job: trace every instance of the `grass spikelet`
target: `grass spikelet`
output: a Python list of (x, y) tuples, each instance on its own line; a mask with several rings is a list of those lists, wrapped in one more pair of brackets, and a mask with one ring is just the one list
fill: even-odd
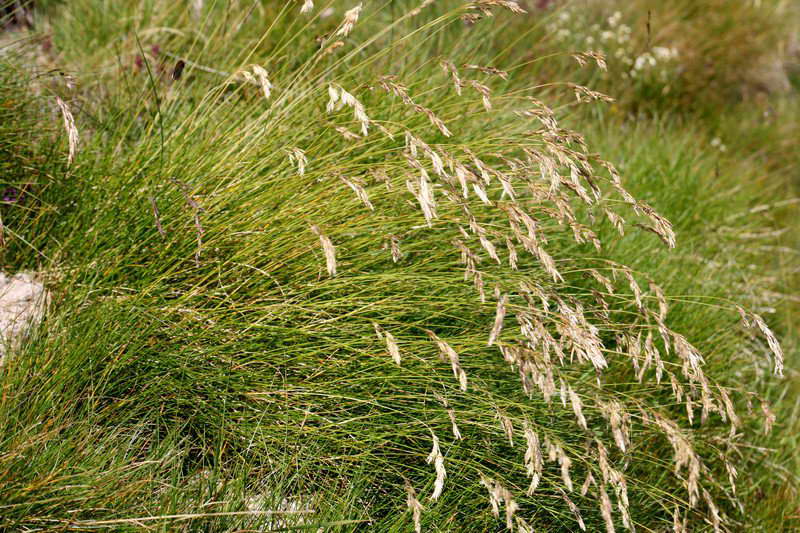
[(392, 259), (394, 263), (398, 263), (402, 259), (403, 255), (400, 248), (400, 240), (398, 236), (394, 235), (389, 235), (387, 240), (391, 254)]
[(570, 387), (568, 387), (568, 392), (572, 408), (579, 426), (584, 430), (588, 430), (587, 423), (582, 411), (582, 404), (580, 399), (573, 389)]
[(448, 416), (451, 422), (451, 426), (454, 438), (458, 440), (462, 440), (463, 438), (458, 426), (457, 423), (454, 410), (451, 408), (447, 410)]
[(439, 498), (443, 490), (445, 480), (447, 476), (444, 465), (444, 459), (440, 450), (438, 437), (432, 434), (433, 442), (432, 449), (426, 461), (429, 465), (433, 462), (436, 474), (436, 478), (434, 486), (434, 490), (430, 498), (435, 501)]
[(334, 129), (348, 141), (356, 141), (360, 139), (359, 135), (352, 132), (346, 128), (341, 126), (334, 126)]
[(499, 518), (500, 508), (500, 504), (502, 500), (498, 490), (498, 486), (493, 479), (487, 476), (482, 472), (480, 472), (480, 484), (486, 487), (489, 494), (490, 503), (492, 510), (492, 514), (497, 518)]
[(294, 147), (286, 151), (289, 158), (292, 162), (296, 164), (298, 173), (301, 177), (305, 174), (305, 170), (308, 163), (308, 161), (304, 151), (299, 148)]
[(504, 80), (508, 80), (508, 72), (492, 67), (481, 66), (472, 64), (464, 64), (463, 67), (467, 69), (476, 70), (485, 74), (494, 75), (499, 77)]
[(433, 4), (435, 0), (424, 0), (420, 5), (408, 12), (408, 17), (414, 17), (420, 14), (422, 10), (429, 6)]
[(271, 93), (273, 86), (268, 77), (268, 72), (262, 67), (258, 65), (253, 65), (252, 68), (254, 76), (261, 88), (264, 95), (265, 99), (270, 99)]
[(531, 479), (529, 487), (527, 491), (527, 496), (532, 496), (539, 484), (542, 475), (543, 465), (543, 458), (539, 438), (537, 434), (532, 428), (527, 420), (524, 420), (523, 428), (527, 446), (524, 458), (527, 474)]
[(423, 215), (429, 227), (432, 226), (433, 219), (437, 218), (436, 204), (433, 193), (433, 189), (426, 171), (420, 167), (420, 174), (417, 183), (411, 180), (406, 181), (407, 188), (417, 200), (423, 213)]
[(424, 508), (417, 498), (416, 492), (411, 484), (406, 479), (405, 486), (407, 494), (407, 507), (412, 513), (412, 518), (413, 520), (415, 533), (421, 533), (421, 514)]
[(516, 1), (512, 0), (475, 0), (472, 7), (480, 10), (485, 14), (491, 15), (490, 7), (500, 7), (508, 10), (516, 14), (525, 14), (526, 12)]
[(761, 410), (764, 416), (763, 420), (764, 420), (763, 426), (765, 435), (770, 433), (774, 424), (776, 420), (776, 416), (771, 410), (768, 404), (764, 400), (760, 404)]
[(368, 195), (361, 180), (357, 178), (351, 178), (339, 177), (343, 182), (354, 191), (357, 197), (370, 211), (376, 210), (370, 200)]
[(302, 0), (303, 4), (300, 9), (300, 13), (302, 14), (309, 13), (314, 9), (314, 4), (313, 0)]
[(362, 3), (359, 4), (345, 12), (344, 19), (340, 27), (334, 35), (347, 37), (350, 34), (358, 20), (362, 7)]
[(499, 419), (501, 428), (504, 432), (510, 446), (513, 447), (513, 438), (514, 434), (513, 423), (509, 417), (502, 413), (499, 410), (497, 414)]
[(553, 449), (555, 450), (560, 467), (563, 482), (569, 492), (573, 492), (573, 484), (570, 473), (570, 469), (572, 464), (572, 460), (566, 454), (561, 446), (557, 445), (553, 445)]
[(331, 84), (328, 88), (329, 100), (325, 108), (329, 112), (337, 111), (345, 105), (353, 109), (354, 117), (361, 125), (362, 136), (367, 137), (370, 120), (366, 113), (365, 108), (360, 101), (342, 87)]
[(380, 327), (376, 322), (372, 324), (379, 339), (386, 341), (387, 349), (393, 360), (399, 367), (401, 364), (401, 356), (399, 348), (393, 335), (389, 332)]
[(582, 484), (580, 492), (581, 496), (586, 496), (591, 486), (596, 486), (597, 484), (592, 472), (589, 469), (586, 476), (583, 484)]
[(773, 354), (774, 358), (774, 374), (779, 377), (783, 377), (784, 359), (783, 351), (777, 338), (761, 317), (761, 316), (754, 313), (750, 315), (752, 316), (753, 323), (762, 333), (767, 339), (769, 347)]
[(431, 339), (435, 342), (439, 350), (440, 358), (444, 361), (449, 361), (454, 375), (458, 379), (461, 390), (466, 392), (467, 388), (467, 378), (466, 374), (461, 366), (458, 353), (446, 342), (441, 339), (433, 332), (428, 329), (427, 333)]
[(566, 503), (568, 507), (573, 514), (579, 526), (582, 531), (586, 531), (586, 526), (579, 509), (572, 501), (564, 491), (560, 487), (556, 489)]
[(63, 116), (65, 131), (67, 132), (68, 140), (68, 146), (69, 150), (67, 164), (71, 165), (74, 160), (77, 150), (79, 135), (74, 118), (68, 106), (60, 97), (56, 96), (56, 102)]
[(469, 83), (481, 96), (483, 105), (486, 111), (491, 111), (492, 106), (490, 98), (491, 94), (490, 90), (487, 86), (480, 83), (474, 80), (470, 80)]
[(458, 74), (456, 66), (449, 60), (443, 59), (440, 63), (443, 70), (451, 76), (456, 94), (460, 97), (462, 93), (462, 89), (465, 85), (462, 81)]
[(508, 295), (504, 294), (498, 301), (496, 311), (494, 324), (491, 330), (487, 346), (492, 346), (497, 340), (503, 328), (503, 324), (506, 313), (506, 307), (508, 300)]
[(606, 528), (606, 533), (615, 533), (615, 528), (612, 513), (612, 504), (604, 486), (600, 486), (598, 490), (600, 497), (600, 502), (599, 502), (601, 514), (603, 518)]
[(498, 519), (500, 515), (500, 504), (505, 502), (505, 507), (506, 529), (513, 530), (514, 523), (514, 516), (519, 507), (510, 491), (498, 481), (491, 478), (480, 472), (480, 484), (486, 487), (489, 495), (493, 515)]
[(335, 249), (329, 237), (322, 233), (318, 226), (312, 224), (311, 231), (319, 237), (321, 246), (325, 255), (327, 271), (330, 277), (336, 277), (337, 267)]

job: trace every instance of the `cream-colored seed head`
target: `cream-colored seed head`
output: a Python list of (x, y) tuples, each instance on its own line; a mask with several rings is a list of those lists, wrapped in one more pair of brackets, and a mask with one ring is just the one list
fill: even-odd
[(67, 131), (69, 153), (68, 156), (68, 165), (71, 165), (74, 160), (77, 150), (79, 135), (74, 118), (68, 106), (60, 97), (56, 96), (56, 102), (62, 114), (66, 133)]
[(326, 259), (327, 270), (330, 277), (336, 277), (337, 267), (335, 249), (329, 237), (328, 237), (322, 233), (318, 226), (312, 225), (310, 230), (318, 236)]
[(345, 12), (344, 19), (339, 29), (337, 30), (336, 35), (346, 36), (349, 35), (358, 20), (359, 16), (362, 9), (362, 3), (359, 3), (358, 5), (351, 9)]

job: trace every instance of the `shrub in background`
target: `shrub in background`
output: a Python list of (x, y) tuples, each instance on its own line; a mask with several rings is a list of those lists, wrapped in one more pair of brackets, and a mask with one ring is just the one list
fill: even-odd
[(792, 40), (798, 26), (798, 6), (786, 1), (741, 1), (717, 0), (662, 2), (642, 0), (633, 2), (599, 2), (566, 1), (549, 3), (546, 8), (532, 11), (538, 17), (547, 16), (547, 34), (541, 42), (546, 49), (552, 43), (580, 51), (590, 49), (605, 53), (610, 71), (600, 80), (592, 80), (610, 94), (628, 97), (626, 103), (638, 111), (649, 112), (660, 109), (709, 110), (718, 105), (766, 93), (784, 93), (791, 90), (791, 64), (796, 61), (796, 44)]

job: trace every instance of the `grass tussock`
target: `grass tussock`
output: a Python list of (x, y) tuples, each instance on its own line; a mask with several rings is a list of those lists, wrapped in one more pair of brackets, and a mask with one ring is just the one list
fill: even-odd
[[(9, 529), (204, 529), (218, 531), (299, 528), (399, 530), (714, 530), (782, 527), (790, 522), (785, 505), (759, 506), (759, 500), (796, 497), (795, 473), (769, 448), (792, 437), (779, 379), (795, 354), (783, 348), (768, 324), (776, 282), (756, 265), (780, 236), (775, 230), (785, 210), (756, 164), (740, 166), (703, 135), (666, 121), (656, 126), (593, 122), (576, 131), (577, 106), (602, 106), (610, 97), (570, 81), (540, 83), (514, 48), (493, 46), (522, 13), (515, 2), (254, 3), (184, 2), (111, 3), (80, 0), (42, 7), (41, 34), (2, 66), (0, 146), (19, 171), (12, 185), (25, 197), (3, 205), (5, 264), (43, 271), (55, 295), (47, 321), (2, 369), (0, 482), (2, 527)], [(605, 69), (603, 56), (583, 53), (580, 60)], [(14, 138), (15, 128), (30, 136), (23, 154)], [(18, 64), (40, 65), (32, 78)]]

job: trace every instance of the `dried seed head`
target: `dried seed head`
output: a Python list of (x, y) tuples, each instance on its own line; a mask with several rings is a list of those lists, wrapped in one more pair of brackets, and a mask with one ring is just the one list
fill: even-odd
[(615, 529), (612, 514), (612, 507), (610, 499), (606, 491), (604, 486), (601, 486), (599, 490), (600, 494), (600, 510), (606, 526), (607, 533), (614, 533)]
[(294, 147), (286, 150), (290, 160), (297, 165), (298, 173), (300, 176), (304, 176), (305, 171), (308, 161), (304, 151), (299, 148)]
[(766, 402), (762, 400), (760, 404), (762, 412), (764, 415), (764, 435), (769, 434), (776, 419), (775, 414), (770, 410), (769, 406)]
[(453, 80), (454, 86), (456, 92), (460, 97), (464, 84), (458, 75), (457, 70), (455, 66), (451, 61), (447, 60), (442, 60), (440, 64), (445, 72), (450, 74)]
[(411, 510), (413, 518), (415, 533), (421, 533), (421, 513), (424, 509), (424, 508), (417, 498), (416, 492), (407, 480), (405, 486), (407, 494), (407, 505), (409, 510)]
[[(438, 128), (443, 135), (447, 137), (451, 136), (452, 134), (441, 119), (430, 109), (416, 103), (409, 95), (407, 87), (397, 82), (395, 76), (383, 76), (377, 81), (381, 88), (388, 92), (400, 97), (404, 104), (410, 107), (419, 113), (425, 114), (433, 125)], [(431, 151), (429, 147), (418, 139), (415, 139), (415, 143), (426, 148), (430, 156)], [(410, 146), (413, 157), (417, 157), (416, 146)], [(406, 132), (406, 139), (408, 145), (410, 138), (415, 138), (410, 132)]]
[(687, 533), (686, 522), (686, 517), (682, 522), (680, 516), (680, 507), (676, 504), (674, 509), (673, 516), (673, 533)]
[(74, 160), (77, 148), (79, 137), (78, 131), (75, 124), (74, 118), (68, 106), (60, 97), (56, 96), (56, 102), (63, 116), (64, 123), (68, 138), (68, 145), (69, 149), (68, 160), (68, 165), (71, 165)]
[(339, 89), (333, 85), (329, 85), (328, 90), (329, 100), (326, 106), (326, 111), (330, 113), (337, 109), (339, 106), (340, 98)]
[(265, 69), (258, 65), (253, 65), (252, 68), (253, 72), (258, 83), (261, 87), (263, 92), (266, 99), (270, 99), (271, 91), (273, 87), (272, 83), (268, 80), (268, 73)]
[(341, 26), (337, 31), (335, 35), (347, 36), (351, 32), (359, 17), (359, 15), (362, 9), (362, 3), (359, 3), (358, 5), (351, 9), (345, 12), (344, 19)]
[(389, 332), (380, 327), (377, 323), (373, 323), (374, 328), (379, 339), (384, 339), (387, 345), (387, 349), (393, 360), (398, 366), (401, 364), (401, 357), (399, 349), (394, 336)]
[(369, 124), (370, 126), (371, 121), (367, 115), (364, 107), (361, 102), (343, 88), (332, 84), (328, 86), (329, 101), (326, 106), (326, 111), (329, 112), (337, 111), (344, 106), (352, 107), (355, 119), (361, 124), (362, 135), (367, 137)]
[(473, 80), (468, 81), (472, 87), (481, 95), (483, 105), (486, 111), (491, 111), (492, 105), (490, 99), (491, 93), (488, 87)]
[(455, 438), (458, 440), (462, 440), (463, 438), (456, 421), (454, 409), (448, 409), (447, 411), (449, 419), (450, 419), (453, 433)]
[(386, 337), (387, 348), (395, 363), (399, 366), (401, 363), (401, 358), (399, 349), (394, 337), (390, 332), (386, 331), (385, 333)]
[(484, 15), (489, 16), (493, 15), (489, 9), (491, 7), (501, 7), (507, 9), (516, 14), (526, 14), (525, 10), (521, 8), (517, 2), (512, 0), (475, 0), (470, 8), (480, 10)]
[(590, 487), (597, 484), (595, 480), (591, 471), (589, 470), (587, 473), (585, 480), (581, 488), (580, 492), (581, 496), (586, 496)]
[(585, 430), (588, 430), (587, 422), (582, 412), (582, 404), (580, 399), (571, 387), (568, 387), (568, 392), (573, 411), (575, 415), (578, 422), (579, 426)]
[(419, 6), (409, 11), (408, 16), (410, 17), (414, 17), (418, 15), (422, 10), (432, 4), (435, 0), (424, 0)]
[(497, 481), (479, 472), (481, 480), (480, 484), (485, 486), (489, 493), (490, 503), (492, 507), (492, 511), (494, 516), (499, 518), (499, 507), (500, 503), (505, 502), (505, 507), (506, 525), (507, 529), (512, 530), (514, 525), (514, 516), (519, 507), (513, 497), (512, 493), (505, 487)]
[(668, 307), (667, 303), (666, 298), (663, 291), (660, 286), (655, 283), (654, 281), (650, 280), (649, 285), (650, 289), (656, 294), (656, 296), (659, 308), (659, 319), (661, 322), (665, 321), (668, 313)]
[(347, 140), (358, 140), (361, 138), (356, 134), (352, 133), (351, 131), (346, 128), (339, 126), (334, 126), (334, 129), (339, 133)]
[(528, 496), (532, 496), (538, 485), (542, 475), (543, 465), (543, 458), (538, 435), (533, 430), (527, 420), (524, 420), (523, 425), (527, 448), (524, 456), (527, 475), (531, 478), (531, 483), (527, 492)]
[(439, 447), (439, 438), (432, 434), (433, 442), (432, 450), (426, 460), (428, 464), (433, 463), (436, 474), (436, 479), (434, 487), (434, 491), (430, 498), (433, 500), (437, 500), (442, 492), (446, 475), (444, 464), (444, 460)]
[(485, 74), (494, 75), (498, 76), (504, 80), (508, 80), (508, 72), (492, 67), (488, 67), (471, 64), (464, 64), (463, 67), (467, 69), (476, 70)]
[(779, 377), (783, 377), (784, 357), (783, 352), (779, 342), (774, 334), (759, 315), (753, 313), (752, 316), (753, 323), (762, 333), (767, 339), (768, 344), (774, 356), (774, 374)]
[(336, 260), (335, 249), (330, 239), (322, 233), (318, 226), (312, 224), (311, 231), (318, 236), (325, 256), (327, 269), (330, 277), (334, 277), (336, 274)]
[(495, 517), (499, 517), (499, 507), (501, 500), (497, 491), (495, 481), (481, 472), (479, 472), (480, 478), (481, 479), (480, 484), (485, 486), (489, 494), (490, 504), (492, 508), (492, 512)]
[(406, 184), (408, 189), (417, 200), (425, 218), (428, 226), (432, 226), (432, 220), (438, 217), (436, 210), (436, 204), (433, 193), (433, 188), (428, 180), (428, 176), (424, 169), (419, 169), (421, 170), (417, 185), (412, 180), (407, 180)]
[(570, 510), (573, 514), (578, 522), (579, 526), (582, 531), (586, 531), (586, 526), (583, 520), (580, 512), (578, 507), (574, 504), (563, 490), (559, 487), (557, 489), (560, 494), (567, 504)]
[(369, 209), (373, 211), (375, 209), (369, 198), (369, 197), (364, 187), (362, 180), (355, 178), (348, 179), (340, 176), (340, 179), (349, 187), (354, 191), (358, 199)]
[(340, 48), (345, 45), (343, 41), (335, 41), (325, 48), (322, 53), (322, 57), (328, 55), (332, 53), (339, 48)]
[[(402, 259), (403, 255), (401, 251), (399, 243), (400, 241), (398, 236), (394, 235), (389, 235), (387, 236), (389, 248), (390, 249), (393, 262), (398, 263)], [(384, 244), (384, 248), (386, 247)]]
[(607, 71), (607, 66), (604, 55), (602, 53), (594, 51), (587, 51), (574, 54), (572, 57), (578, 62), (580, 66), (585, 66), (588, 60), (594, 60), (598, 67), (603, 71)]
[(640, 287), (633, 276), (631, 272), (628, 268), (622, 268), (621, 270), (623, 274), (627, 279), (629, 283), (630, 288), (633, 293), (636, 303), (638, 309), (644, 309), (642, 299), (642, 293)]
[(504, 432), (509, 441), (509, 445), (513, 447), (513, 434), (514, 436), (513, 424), (510, 418), (498, 411), (497, 415), (498, 415), (500, 422), (501, 428)]
[(506, 313), (506, 307), (508, 299), (508, 295), (504, 295), (498, 300), (494, 324), (490, 334), (487, 346), (492, 346), (496, 341), (498, 339), (503, 327), (504, 318)]
[(558, 455), (558, 459), (561, 469), (562, 479), (569, 492), (573, 492), (573, 483), (570, 474), (570, 469), (572, 461), (566, 454), (561, 447), (556, 445), (556, 451)]

